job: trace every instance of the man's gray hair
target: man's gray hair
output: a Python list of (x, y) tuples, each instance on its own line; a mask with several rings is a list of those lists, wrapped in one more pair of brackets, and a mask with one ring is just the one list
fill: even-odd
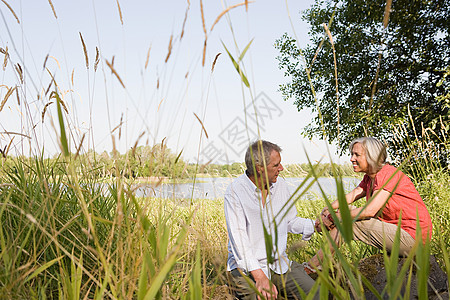
[(371, 137), (362, 137), (356, 139), (352, 141), (349, 147), (351, 153), (353, 148), (356, 143), (360, 143), (364, 149), (367, 162), (372, 171), (378, 172), (382, 168), (386, 162), (387, 156), (386, 146), (382, 142), (375, 138)]
[[(273, 143), (263, 140), (257, 140), (250, 145), (247, 150), (245, 156), (245, 162), (247, 169), (247, 175), (252, 176), (254, 175), (257, 166), (261, 166), (268, 165), (270, 160), (270, 156), (273, 150), (281, 154), (282, 149), (277, 145)], [(265, 165), (264, 163), (265, 160)]]

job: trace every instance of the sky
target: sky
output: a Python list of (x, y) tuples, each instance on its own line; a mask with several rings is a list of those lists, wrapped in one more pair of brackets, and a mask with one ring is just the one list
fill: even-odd
[[(277, 143), (283, 149), (282, 158), (284, 163), (303, 163), (310, 159), (343, 163), (349, 159), (335, 156), (335, 148), (322, 141), (309, 141), (301, 136), (302, 129), (311, 121), (312, 115), (309, 111), (298, 112), (291, 99), (284, 101), (278, 87), (289, 80), (278, 67), (277, 54), (274, 44), (285, 32), (298, 38), (298, 44), (302, 47), (308, 43), (308, 25), (300, 19), (300, 12), (310, 7), (313, 1), (255, 1), (232, 8), (218, 19), (227, 8), (242, 3), (237, 1), (152, 1), (96, 0), (62, 1), (53, 0), (17, 1), (10, 0), (0, 3), (0, 47), (8, 50), (9, 56), (6, 67), (0, 70), (0, 100), (5, 99), (9, 89), (17, 86), (0, 111), (0, 148), (10, 147), (10, 155), (36, 155), (43, 151), (45, 156), (52, 156), (61, 151), (58, 143), (60, 132), (56, 106), (52, 91), (58, 91), (68, 111), (63, 112), (71, 152), (92, 150), (99, 153), (116, 149), (123, 153), (135, 146), (152, 145), (163, 142), (175, 153), (190, 161), (223, 163), (242, 162), (248, 142), (260, 138)], [(246, 87), (225, 49), (237, 60), (248, 46), (239, 64), (250, 84)], [(4, 58), (5, 54), (0, 54), (0, 63)], [(22, 78), (16, 69), (22, 69)]]

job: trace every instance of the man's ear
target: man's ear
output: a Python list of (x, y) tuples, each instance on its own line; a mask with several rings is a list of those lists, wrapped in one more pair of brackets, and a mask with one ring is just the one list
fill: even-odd
[(257, 165), (256, 168), (256, 169), (258, 173), (259, 174), (263, 174), (264, 172), (264, 167), (262, 166)]

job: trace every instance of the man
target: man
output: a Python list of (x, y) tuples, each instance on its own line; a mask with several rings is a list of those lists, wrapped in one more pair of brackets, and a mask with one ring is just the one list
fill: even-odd
[[(280, 147), (267, 141), (259, 140), (249, 146), (245, 156), (246, 172), (232, 182), (225, 193), (225, 214), (229, 239), (227, 269), (231, 274), (236, 296), (241, 299), (261, 299), (255, 291), (255, 287), (265, 299), (275, 299), (279, 296), (297, 300), (302, 298), (297, 286), (308, 294), (315, 282), (306, 273), (303, 266), (288, 259), (286, 253), (287, 240), (288, 232), (303, 235), (302, 240), (309, 240), (314, 231), (314, 221), (298, 217), (293, 200), (288, 190), (286, 182), (277, 176), (284, 169), (281, 164)], [(255, 284), (249, 285), (244, 275), (248, 277)]]

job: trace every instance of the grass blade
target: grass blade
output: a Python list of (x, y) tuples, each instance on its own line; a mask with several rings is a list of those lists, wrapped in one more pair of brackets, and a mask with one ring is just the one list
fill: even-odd
[(61, 145), (63, 152), (63, 153), (66, 158), (69, 154), (69, 150), (64, 123), (61, 106), (61, 100), (59, 95), (57, 91), (55, 91), (54, 95), (55, 95), (57, 102), (57, 109), (58, 117), (60, 128), (60, 137)]
[(24, 280), (24, 284), (25, 283), (31, 280), (43, 272), (57, 262), (61, 260), (64, 256), (61, 256), (47, 262), (43, 265), (38, 268), (29, 276)]
[(239, 61), (238, 59), (239, 62), (242, 61), (242, 60), (246, 53), (253, 41), (253, 38), (247, 45), (244, 49), (239, 57)]
[(138, 283), (138, 292), (137, 299), (140, 300), (144, 299), (147, 290), (146, 289), (148, 284), (147, 265), (146, 261), (147, 262), (149, 258), (149, 254), (148, 251), (145, 251), (144, 256), (144, 262), (143, 262), (141, 271)]
[(175, 264), (177, 260), (178, 256), (178, 251), (173, 252), (168, 258), (166, 262), (160, 270), (156, 277), (154, 279), (149, 289), (145, 295), (143, 299), (147, 300), (154, 299), (158, 293), (164, 281)]
[(232, 62), (236, 70), (240, 76), (243, 83), (249, 88), (250, 86), (247, 78), (240, 67), (226, 47), (224, 43), (222, 41), (222, 44), (224, 47)]

